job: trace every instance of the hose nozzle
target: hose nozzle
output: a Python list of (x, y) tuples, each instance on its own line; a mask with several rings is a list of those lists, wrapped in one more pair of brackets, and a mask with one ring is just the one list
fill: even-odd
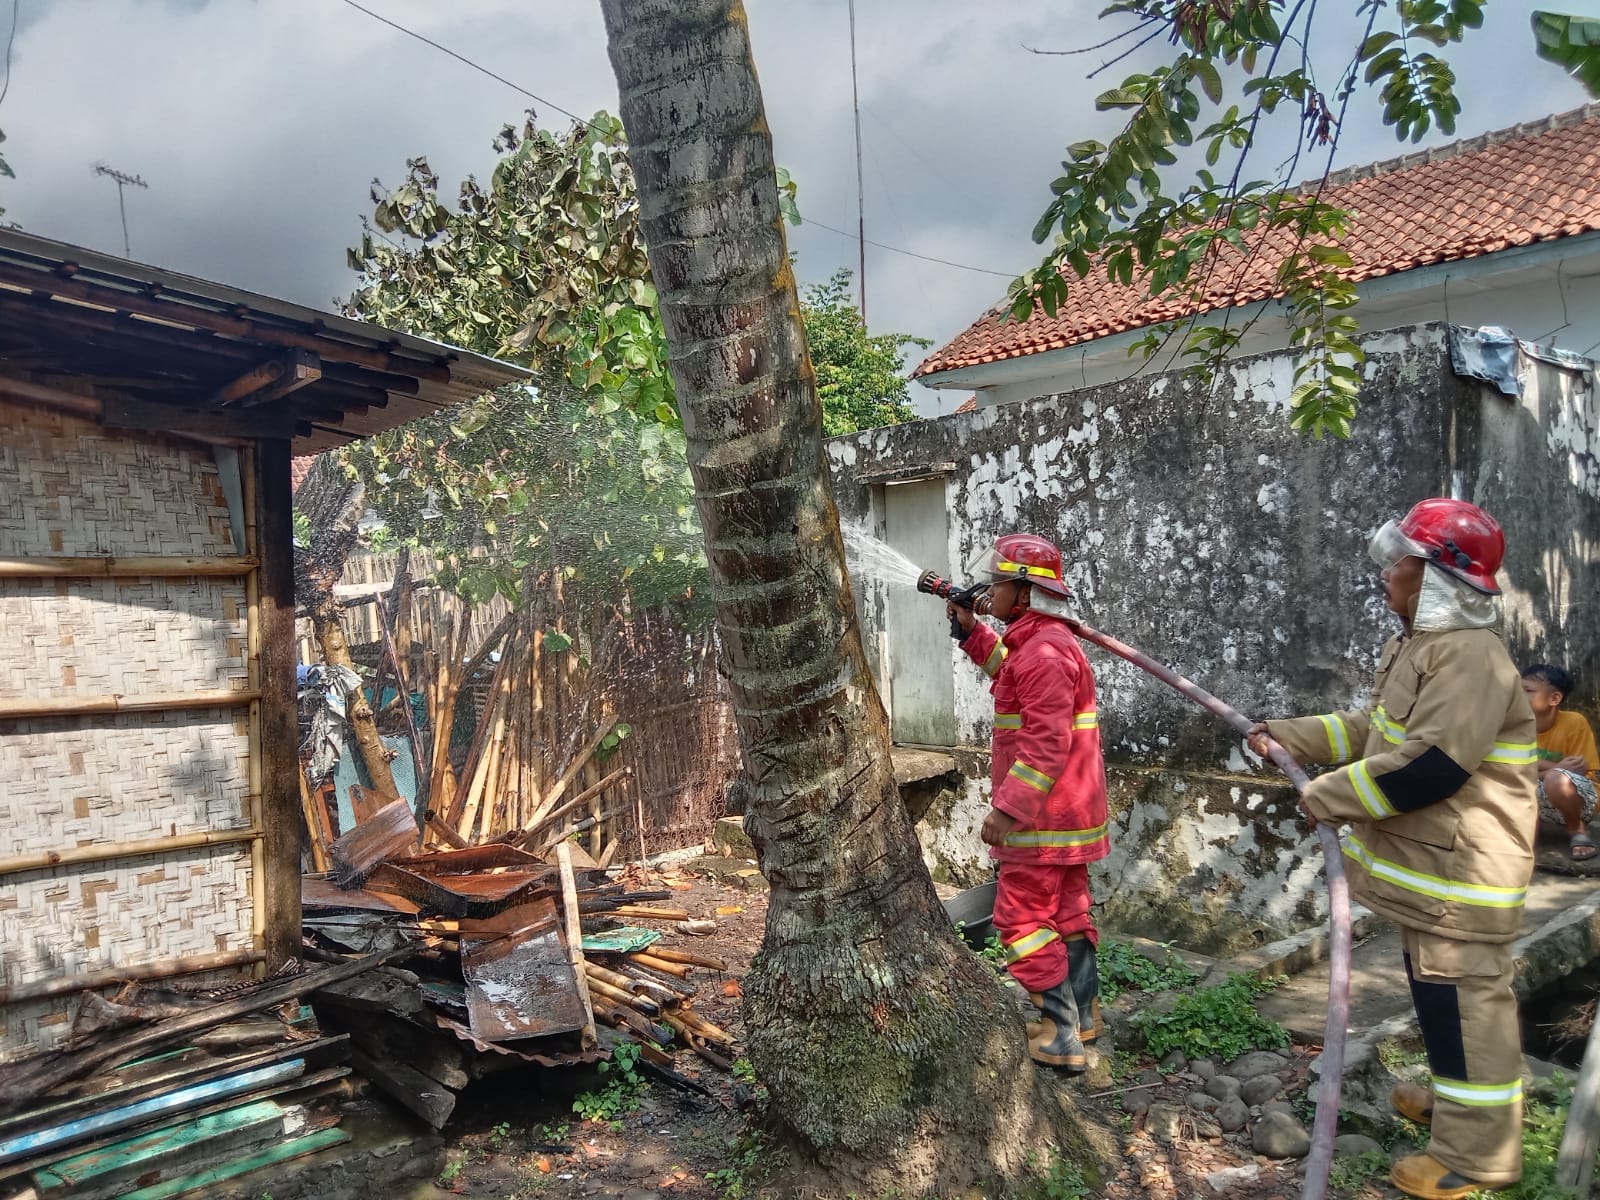
[(926, 570), (918, 578), (916, 586), (918, 591), (945, 599), (959, 607), (974, 611), (982, 611), (978, 601), (989, 589), (990, 585), (982, 582), (962, 587), (945, 580), (932, 570)]

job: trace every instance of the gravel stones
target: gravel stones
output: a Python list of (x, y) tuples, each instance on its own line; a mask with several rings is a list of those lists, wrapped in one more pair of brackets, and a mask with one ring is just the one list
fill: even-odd
[(1268, 1051), (1252, 1051), (1243, 1055), (1227, 1066), (1227, 1073), (1242, 1080), (1262, 1075), (1275, 1073), (1285, 1067), (1285, 1060), (1278, 1054)]
[(1223, 1100), (1213, 1114), (1223, 1132), (1230, 1133), (1237, 1132), (1245, 1127), (1249, 1119), (1249, 1108), (1239, 1097)]
[(1252, 1146), (1256, 1153), (1268, 1158), (1283, 1159), (1304, 1157), (1310, 1149), (1310, 1134), (1298, 1121), (1279, 1112), (1265, 1113), (1252, 1131)]
[(1244, 1080), (1240, 1094), (1247, 1105), (1262, 1105), (1276, 1096), (1282, 1091), (1283, 1083), (1276, 1075), (1262, 1074)]
[(1216, 1075), (1207, 1081), (1203, 1089), (1205, 1093), (1216, 1098), (1220, 1101), (1238, 1097), (1241, 1093), (1241, 1081), (1236, 1077), (1229, 1075)]
[(1334, 1138), (1333, 1149), (1336, 1157), (1356, 1157), (1371, 1153), (1385, 1153), (1381, 1144), (1368, 1136), (1356, 1133), (1350, 1133)]

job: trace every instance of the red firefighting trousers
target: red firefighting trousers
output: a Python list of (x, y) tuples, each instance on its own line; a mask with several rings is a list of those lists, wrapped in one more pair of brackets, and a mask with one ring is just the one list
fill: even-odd
[(1066, 940), (1078, 934), (1097, 944), (1097, 934), (1090, 913), (1091, 902), (1087, 864), (1058, 865), (1005, 862), (1000, 864), (993, 921), (1006, 950), (1009, 973), (1030, 993), (1043, 993), (1063, 982), (1069, 972)]

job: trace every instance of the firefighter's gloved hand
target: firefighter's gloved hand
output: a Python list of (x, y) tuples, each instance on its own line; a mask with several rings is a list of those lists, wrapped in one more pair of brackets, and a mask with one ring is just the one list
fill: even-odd
[(950, 624), (950, 635), (958, 644), (963, 644), (976, 622), (976, 616), (971, 610), (947, 601), (946, 611)]

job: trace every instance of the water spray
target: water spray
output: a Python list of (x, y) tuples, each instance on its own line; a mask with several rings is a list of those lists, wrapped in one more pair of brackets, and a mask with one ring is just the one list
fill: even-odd
[[(1329, 1000), (1316, 1109), (1304, 1179), (1303, 1200), (1323, 1200), (1326, 1194), (1338, 1116), (1349, 1009), (1351, 933), (1348, 886), (1342, 863), (1342, 851), (1336, 831), (1324, 821), (1314, 826), (1324, 855), (1330, 902)], [(1252, 722), (1240, 712), (1136, 648), (1071, 618), (1066, 621), (1075, 635), (1131, 663), (1203, 707), (1244, 736), (1252, 727)], [(986, 612), (987, 583), (959, 587), (926, 570), (917, 577), (916, 589), (978, 613)], [(1309, 785), (1309, 777), (1283, 746), (1268, 738), (1268, 756), (1302, 794)]]

